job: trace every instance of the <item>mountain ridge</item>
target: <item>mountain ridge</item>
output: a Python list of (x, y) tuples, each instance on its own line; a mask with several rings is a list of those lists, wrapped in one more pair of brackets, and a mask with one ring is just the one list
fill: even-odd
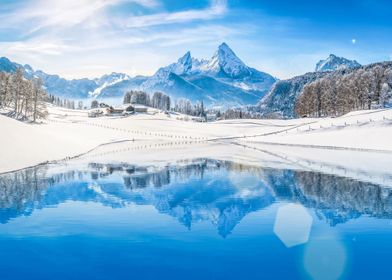
[(347, 69), (351, 69), (359, 67), (363, 66), (360, 64), (355, 60), (350, 60), (346, 58), (342, 57), (339, 57), (333, 54), (330, 54), (326, 59), (322, 60), (319, 61), (316, 65), (315, 72), (326, 72), (340, 70)]
[[(177, 60), (177, 62), (161, 68), (141, 85), (141, 90), (152, 91), (157, 90), (162, 91), (180, 98), (187, 98), (187, 95), (178, 83), (185, 84), (190, 84), (195, 89), (188, 95), (195, 96), (200, 95), (198, 102), (203, 98), (207, 105), (216, 105), (223, 102), (230, 105), (235, 106), (251, 104), (255, 104), (257, 100), (264, 96), (276, 80), (273, 76), (250, 67), (243, 62), (226, 43), (222, 43), (214, 54), (210, 59), (204, 59), (200, 60), (192, 57), (189, 51)], [(172, 74), (176, 75), (175, 80)], [(212, 88), (218, 89), (215, 92)], [(191, 101), (197, 101), (192, 98)]]

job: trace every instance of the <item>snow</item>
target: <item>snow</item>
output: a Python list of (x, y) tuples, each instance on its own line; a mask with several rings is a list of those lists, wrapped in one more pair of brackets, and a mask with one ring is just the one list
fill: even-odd
[[(192, 57), (189, 51), (176, 62), (161, 68), (151, 77), (146, 80), (139, 88), (147, 91), (155, 90), (160, 87), (169, 88), (174, 84), (170, 79), (170, 74), (173, 73), (184, 78), (188, 83), (193, 81), (186, 78), (205, 76), (213, 78), (224, 85), (231, 85), (247, 92), (252, 90), (257, 91), (267, 91), (276, 80), (268, 74), (258, 71), (247, 66), (234, 52), (226, 43), (222, 43), (214, 54), (211, 59), (204, 59), (200, 60)], [(176, 91), (168, 93), (176, 94)], [(199, 98), (203, 99), (203, 95)], [(261, 97), (257, 95), (258, 99)]]
[(385, 110), (374, 110), (354, 112), (338, 118), (310, 119), (304, 122), (298, 127), (288, 130), (283, 130), (279, 133), (263, 136), (258, 136), (252, 137), (252, 141), (261, 142), (267, 142), (291, 145), (298, 145), (317, 146), (338, 148), (362, 150), (367, 150), (392, 151), (392, 146), (389, 140), (392, 135), (392, 110), (387, 109)]
[(337, 57), (336, 55), (332, 54), (330, 54), (328, 58), (324, 60), (321, 60), (317, 63), (315, 71), (318, 72), (324, 72), (348, 69), (359, 67), (362, 65), (357, 62), (358, 61), (353, 60), (349, 60), (345, 58), (341, 57)]
[(130, 80), (130, 77), (127, 75), (119, 73), (111, 73), (113, 74), (104, 76), (96, 81), (100, 86), (94, 90), (95, 91), (89, 93), (90, 97), (95, 98), (97, 98), (101, 93), (104, 89), (111, 86), (127, 80)]
[[(149, 109), (147, 113), (128, 116), (115, 116), (95, 118), (87, 118), (88, 110), (72, 110), (50, 106), (48, 119), (41, 124), (26, 124), (0, 115), (0, 125), (3, 137), (0, 138), (0, 173), (12, 171), (50, 161), (54, 161), (77, 156), (91, 151), (90, 155), (96, 151), (109, 147), (113, 150), (121, 150), (122, 145), (134, 147), (140, 147), (130, 154), (124, 152), (128, 159), (139, 161), (165, 161), (171, 158), (186, 160), (196, 156), (224, 158), (249, 164), (256, 164), (271, 157), (270, 165), (294, 168), (295, 164), (286, 160), (276, 161), (277, 158), (291, 158), (295, 161), (315, 162), (320, 161), (317, 157), (323, 154), (326, 166), (343, 164), (327, 158), (333, 152), (342, 155), (345, 150), (354, 155), (363, 155), (358, 150), (370, 152), (372, 150), (387, 152), (388, 158), (392, 152), (392, 110), (378, 110), (354, 112), (338, 118), (279, 120), (230, 120), (207, 123), (181, 121), (186, 117), (176, 114), (167, 115), (155, 109)], [(103, 146), (97, 150), (94, 149), (101, 145), (115, 143), (115, 145)], [(361, 168), (354, 163), (349, 163), (356, 170)], [(254, 152), (258, 149), (264, 150), (261, 154)], [(360, 160), (360, 156), (352, 156)], [(338, 159), (346, 158), (339, 155)], [(280, 157), (275, 156), (282, 153)]]
[(240, 76), (245, 76), (250, 74), (250, 70), (236, 55), (230, 48), (227, 44), (224, 43), (219, 46), (218, 50), (212, 58), (206, 65), (204, 70), (206, 71), (218, 73), (222, 71), (230, 77), (234, 78)]

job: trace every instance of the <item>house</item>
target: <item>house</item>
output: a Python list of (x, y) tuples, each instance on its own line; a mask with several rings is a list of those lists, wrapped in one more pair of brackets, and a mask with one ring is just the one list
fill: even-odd
[(216, 121), (217, 119), (217, 115), (214, 113), (210, 113), (212, 114), (207, 114), (206, 117), (207, 122), (209, 122)]
[(107, 113), (111, 115), (122, 115), (124, 111), (124, 109), (110, 107), (108, 108), (107, 109)]
[(96, 110), (93, 110), (88, 113), (88, 117), (93, 118), (99, 117), (99, 116), (103, 115), (103, 111), (98, 109), (94, 109)]
[(146, 106), (138, 105), (134, 105), (134, 109), (135, 113), (147, 113), (148, 109)]
[(130, 105), (126, 107), (123, 111), (123, 115), (127, 115), (136, 113), (135, 112), (135, 110), (134, 106)]

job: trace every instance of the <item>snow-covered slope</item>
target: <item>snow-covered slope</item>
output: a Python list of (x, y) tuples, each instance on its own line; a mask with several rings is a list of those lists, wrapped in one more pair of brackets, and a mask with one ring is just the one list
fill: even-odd
[(328, 58), (324, 60), (320, 60), (317, 64), (315, 70), (317, 72), (333, 71), (345, 69), (349, 69), (356, 68), (362, 66), (355, 60), (349, 60), (345, 58), (336, 56), (337, 55), (331, 54), (330, 54)]
[(103, 90), (110, 86), (111, 86), (115, 85), (124, 81), (127, 81), (131, 79), (131, 77), (125, 74), (121, 73), (116, 73), (114, 72), (109, 75), (105, 75), (100, 78), (94, 80), (99, 87), (94, 90), (94, 91), (89, 93), (91, 97), (97, 97), (101, 95)]
[[(277, 81), (269, 92), (257, 105), (256, 109), (262, 112), (265, 116), (272, 117), (291, 118), (296, 117), (295, 110), (294, 110), (296, 101), (298, 97), (302, 92), (304, 87), (308, 84), (322, 77), (333, 84), (349, 83), (355, 81), (359, 81), (361, 77), (365, 76), (370, 77), (375, 77), (380, 70), (389, 82), (388, 73), (392, 73), (392, 62), (381, 62), (353, 68), (345, 68), (334, 71), (330, 71), (312, 72), (286, 80)], [(363, 83), (357, 89), (366, 92), (369, 90), (369, 83)], [(352, 86), (351, 84), (347, 84), (348, 88)], [(339, 98), (344, 98), (341, 94)], [(391, 87), (390, 82), (388, 87)]]
[(296, 100), (302, 91), (305, 85), (318, 79), (326, 75), (326, 72), (312, 72), (286, 80), (281, 80), (276, 82), (273, 86), (270, 91), (258, 104), (259, 108), (263, 114), (267, 117), (282, 118), (290, 118), (294, 117), (294, 108)]

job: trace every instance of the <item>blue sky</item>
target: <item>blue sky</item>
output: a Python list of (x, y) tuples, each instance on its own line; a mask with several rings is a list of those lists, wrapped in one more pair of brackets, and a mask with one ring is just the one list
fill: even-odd
[(313, 70), (318, 60), (327, 57), (330, 53), (356, 60), (363, 64), (392, 59), (392, 4), (385, 0), (276, 1), (264, 0), (186, 0), (1, 0), (0, 9), (0, 54), (20, 63), (28, 63), (49, 73), (55, 73), (69, 78), (94, 77), (114, 71), (127, 73), (131, 75), (143, 74), (147, 75), (152, 74), (160, 67), (175, 61), (189, 49), (194, 57), (207, 58), (212, 56), (220, 42), (227, 42), (241, 59), (247, 64), (260, 70), (268, 72), (280, 78), (287, 78)]

